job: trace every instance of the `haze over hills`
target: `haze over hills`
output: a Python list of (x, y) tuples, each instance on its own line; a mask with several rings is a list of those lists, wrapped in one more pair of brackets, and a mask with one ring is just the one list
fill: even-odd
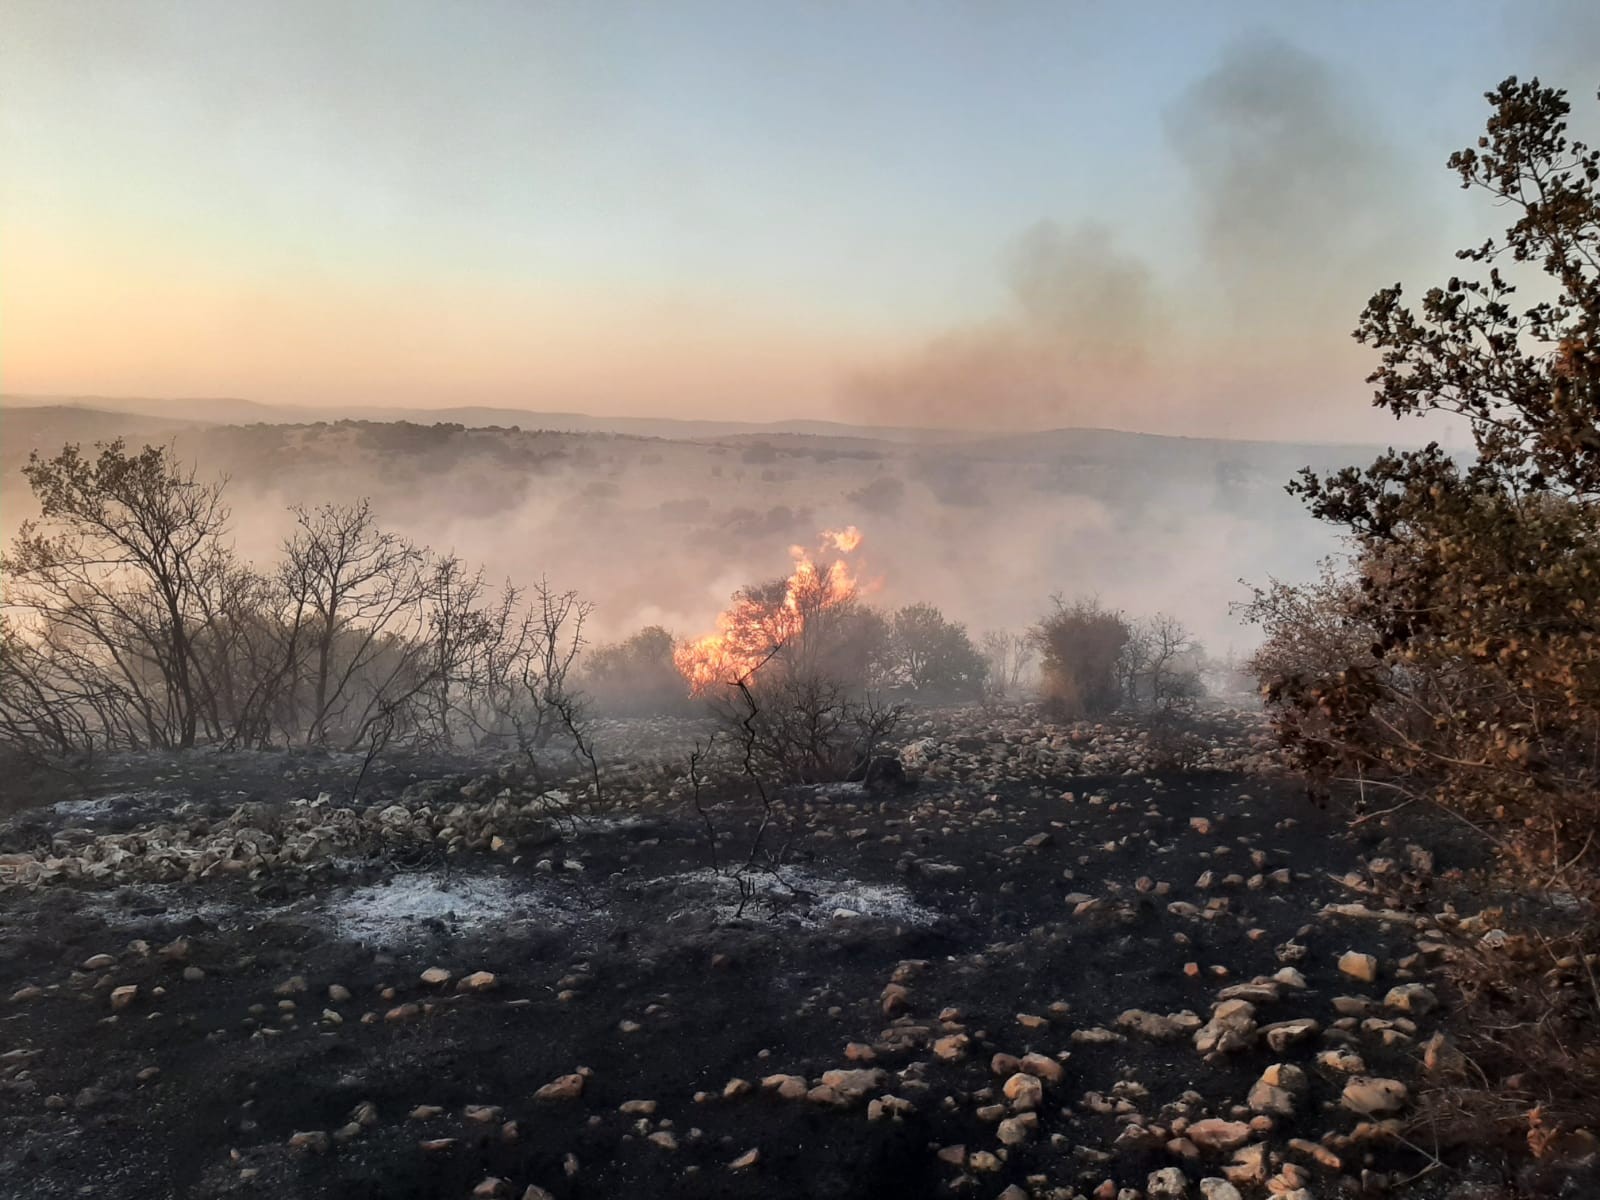
[(390, 410), (351, 410), (310, 421), (302, 411), (224, 399), (161, 407), (139, 400), (49, 405), (7, 398), (0, 419), (0, 508), (7, 537), (34, 507), (20, 470), (29, 453), (113, 438), (169, 443), (204, 475), (226, 474), (237, 542), (247, 557), (266, 559), (293, 522), (290, 505), (370, 499), (386, 526), (485, 566), (490, 576), (525, 583), (542, 574), (597, 601), (597, 631), (610, 638), (654, 622), (688, 634), (706, 626), (736, 587), (787, 572), (789, 546), (808, 544), (822, 528), (854, 523), (864, 531), (875, 602), (900, 604), (931, 598), (976, 629), (1017, 628), (1034, 621), (1052, 593), (1100, 596), (1112, 604), (1178, 613), (1218, 648), (1249, 643), (1228, 612), (1247, 592), (1237, 581), (1306, 576), (1335, 543), (1282, 488), (1301, 466), (1325, 470), (1370, 460), (1374, 448), (1185, 438), (1089, 429), (1003, 435), (882, 429), (807, 421), (768, 424), (611, 418), (492, 409), (399, 410), (403, 420), (376, 420)]
[(115, 415), (176, 424), (307, 424), (338, 421), (407, 422), (421, 425), (458, 424), (473, 428), (501, 427), (564, 432), (599, 432), (663, 438), (723, 438), (745, 435), (793, 434), (805, 436), (932, 443), (999, 443), (1039, 453), (1041, 437), (1050, 447), (1066, 439), (1103, 448), (1125, 439), (1172, 444), (1170, 453), (1227, 453), (1230, 446), (1282, 447), (1290, 455), (1320, 460), (1331, 454), (1344, 458), (1369, 454), (1373, 448), (1367, 444), (1180, 436), (1084, 426), (999, 434), (967, 429), (874, 425), (815, 419), (744, 421), (662, 417), (600, 416), (577, 412), (475, 406), (424, 408), (333, 405), (312, 407), (269, 404), (237, 397), (155, 398), (84, 396), (33, 396), (0, 394), (0, 409), (59, 410), (103, 415), (83, 418), (86, 425)]

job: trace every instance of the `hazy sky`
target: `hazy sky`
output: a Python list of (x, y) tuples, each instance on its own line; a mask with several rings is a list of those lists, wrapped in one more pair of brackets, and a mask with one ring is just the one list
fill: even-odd
[(1483, 92), (1511, 72), (1564, 83), (1589, 121), (1600, 73), (1600, 6), (1571, 3), (1007, 3), (708, 3), (96, 2), (0, 0), (0, 391), (33, 393), (244, 396), (274, 403), (555, 406), (596, 412), (1115, 427), (1252, 436), (1364, 436), (1387, 427), (1367, 410), (1366, 355), (1347, 338), (1365, 296), (1398, 278), (1425, 285), (1451, 272), (1450, 250), (1493, 226), (1494, 211), (1454, 186), (1442, 162), (1482, 128)]

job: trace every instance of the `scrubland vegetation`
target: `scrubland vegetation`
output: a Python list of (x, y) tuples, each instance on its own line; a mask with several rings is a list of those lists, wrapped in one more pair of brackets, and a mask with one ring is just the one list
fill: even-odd
[[(134, 451), (115, 441), (88, 452), (72, 444), (49, 458), (35, 454), (25, 469), (43, 515), (25, 526), (5, 558), (6, 608), (0, 674), (0, 736), (12, 752), (32, 756), (143, 748), (315, 746), (545, 746), (556, 733), (576, 737), (590, 716), (680, 715), (701, 710), (674, 659), (675, 636), (657, 625), (618, 642), (591, 646), (585, 634), (592, 602), (541, 580), (530, 589), (491, 585), (482, 569), (388, 532), (368, 502), (294, 508), (295, 528), (271, 564), (244, 563), (232, 548), (224, 479), (206, 479), (161, 445)], [(980, 650), (962, 625), (926, 602), (882, 612), (852, 593), (823, 589), (805, 602), (799, 636), (773, 623), (785, 611), (787, 580), (741, 589), (732, 602), (748, 609), (751, 635), (772, 651), (760, 671), (763, 692), (835, 731), (857, 725), (856, 710), (891, 713), (897, 704), (962, 702), (1032, 693), (1035, 655), (1043, 664), (1042, 694), (1063, 716), (1103, 715), (1123, 706), (1165, 706), (1199, 697), (1203, 652), (1173, 617), (1134, 622), (1093, 602), (1063, 603), (1030, 631), (988, 633)], [(822, 772), (834, 778), (860, 766), (845, 755)]]
[[(163, 446), (69, 445), (24, 469), (40, 511), (7, 552), (0, 652), (0, 745), (19, 763), (62, 765), (192, 750), (350, 752), (361, 773), (346, 805), (314, 786), (274, 813), (203, 814), (179, 834), (55, 832), (2, 858), (16, 885), (250, 878), (254, 903), (278, 869), (341, 872), (358, 854), (451, 866), (479, 854), (532, 893), (587, 872), (582, 834), (563, 835), (540, 800), (577, 796), (603, 818), (605, 882), (562, 902), (629, 907), (580, 952), (563, 943), (537, 996), (575, 1040), (601, 972), (679, 970), (647, 1005), (594, 1018), (602, 1051), (692, 1005), (671, 996), (709, 986), (715, 1029), (683, 1025), (708, 1061), (770, 1071), (767, 1034), (729, 1041), (716, 976), (748, 952), (770, 973), (741, 992), (746, 1009), (784, 1001), (818, 1044), (843, 1042), (850, 1067), (824, 1071), (814, 1045), (779, 1044), (798, 1072), (766, 1074), (761, 1098), (844, 1112), (871, 1093), (868, 1121), (898, 1145), (881, 1178), (914, 1161), (930, 1191), (1011, 1179), (1003, 1197), (1144, 1195), (1233, 1197), (1252, 1190), (1290, 1197), (1371, 1195), (1436, 1181), (1492, 1147), (1497, 1190), (1434, 1196), (1546, 1195), (1600, 1170), (1600, 920), (1600, 153), (1567, 139), (1565, 94), (1511, 79), (1494, 92), (1486, 136), (1450, 160), (1462, 183), (1513, 214), (1506, 236), (1460, 252), (1466, 270), (1409, 305), (1399, 284), (1375, 294), (1355, 333), (1378, 352), (1377, 403), (1400, 417), (1443, 417), (1472, 433), (1472, 454), (1390, 450), (1369, 467), (1305, 473), (1288, 486), (1346, 547), (1312, 581), (1259, 581), (1239, 610), (1261, 633), (1249, 663), (1213, 660), (1179, 615), (1123, 612), (1084, 590), (1041, 599), (1033, 625), (973, 632), (928, 601), (881, 608), (841, 565), (797, 556), (794, 575), (739, 588), (711, 636), (652, 624), (615, 641), (591, 643), (598, 595), (497, 583), (480, 567), (401, 537), (367, 501), (307, 505), (269, 561), (235, 552), (225, 485)], [(761, 1161), (733, 1108), (752, 1083), (663, 1072), (649, 1078), (698, 1122), (725, 1124), (717, 1177), (740, 1181)], [(699, 1123), (650, 1124), (657, 1102), (616, 1091), (631, 1134), (573, 1118), (565, 1136), (586, 1149), (696, 1154)], [(316, 1036), (378, 1039), (452, 1006), (436, 991), (349, 1024), (328, 1009)], [(602, 766), (604, 736), (624, 726), (643, 740), (659, 725), (692, 731), (675, 762)], [(555, 1178), (507, 1120), (465, 1168)], [(745, 919), (759, 901), (793, 920), (794, 945), (826, 962), (819, 984)], [(1259, 690), (1278, 753), (1260, 750), (1261, 715), (1197, 721), (1243, 678)], [(847, 493), (863, 512), (892, 514), (910, 503), (902, 480), (885, 475)], [(727, 456), (728, 469), (774, 476), (800, 467), (760, 439)], [(268, 1171), (332, 1141), (301, 1131), (250, 1147)], [(880, 873), (871, 888), (814, 874), (843, 845)], [(1334, 1013), (1257, 1023), (1255, 1007), (1329, 999)], [(750, 509), (737, 520), (787, 540), (802, 515)], [(394, 960), (344, 961), (389, 1004)], [(929, 476), (942, 504), (974, 504), (964, 469)], [(540, 1101), (577, 1102), (593, 1074), (585, 1067), (541, 1088)], [(1171, 1014), (1130, 1007), (1119, 991), (1137, 972)], [(659, 505), (670, 522), (701, 522), (705, 506), (681, 497)], [(472, 771), (419, 780), (409, 766), (427, 755)], [(878, 901), (887, 963), (855, 922)], [(502, 1111), (474, 1093), (465, 1120), (495, 1125)], [(627, 805), (601, 811), (603, 780), (625, 779)], [(402, 429), (361, 435), (436, 449), (438, 442)], [(538, 776), (553, 755), (575, 765), (558, 787)], [(384, 800), (360, 808), (355, 793), (371, 768)], [(1231, 1065), (1272, 1051), (1253, 1086)], [(254, 956), (229, 968), (261, 987)], [(455, 1153), (455, 1138), (427, 1139), (427, 1154)], [(1295, 779), (1319, 804), (1291, 806)], [(245, 1026), (266, 1042), (257, 1001)], [(1174, 1072), (1171, 1045), (1198, 1053)], [(473, 1194), (506, 1195), (493, 1174)], [(1063, 1000), (1081, 970), (1094, 984)]]
[(1457, 253), (1465, 268), (1409, 305), (1400, 284), (1380, 290), (1365, 309), (1354, 336), (1380, 353), (1375, 404), (1403, 418), (1433, 415), (1467, 425), (1474, 451), (1458, 458), (1434, 443), (1325, 476), (1306, 471), (1292, 487), (1314, 515), (1348, 535), (1349, 555), (1310, 584), (1260, 586), (1246, 610), (1266, 635), (1253, 663), (1288, 755), (1319, 789), (1352, 785), (1371, 798), (1372, 813), (1425, 804), (1440, 822), (1464, 821), (1486, 838), (1517, 885), (1581, 898), (1582, 919), (1554, 933), (1529, 929), (1525, 954), (1476, 957), (1459, 972), (1480, 1031), (1468, 1034), (1479, 1086), (1437, 1098), (1453, 1120), (1487, 1130), (1524, 1121), (1536, 1155), (1566, 1116), (1599, 1103), (1600, 1041), (1596, 1037), (1600, 834), (1600, 190), (1600, 152), (1568, 138), (1565, 93), (1511, 78), (1488, 96), (1493, 110), (1484, 137), (1449, 160), (1465, 190), (1486, 195), (1513, 217), (1504, 235)]

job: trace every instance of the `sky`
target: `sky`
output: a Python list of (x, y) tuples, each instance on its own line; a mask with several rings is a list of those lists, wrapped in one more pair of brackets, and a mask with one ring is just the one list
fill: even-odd
[(529, 407), (620, 414), (1027, 428), (1085, 425), (1179, 434), (1332, 440), (1388, 435), (1393, 420), (1369, 409), (1371, 355), (1348, 337), (1367, 295), (1398, 280), (1421, 289), (1455, 270), (1452, 251), (1491, 232), (1499, 213), (1459, 187), (1443, 162), (1482, 130), (1485, 91), (1512, 73), (1570, 87), (1581, 127), (1600, 109), (1600, 7), (1571, 2), (1090, 3), (936, 2), (415, 3), (0, 0), (0, 392), (27, 394), (244, 397), (275, 404)]

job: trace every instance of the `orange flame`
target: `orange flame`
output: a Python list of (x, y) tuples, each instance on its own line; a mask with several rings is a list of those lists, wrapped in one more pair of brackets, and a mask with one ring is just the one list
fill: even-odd
[(821, 544), (825, 547), (830, 547), (845, 555), (852, 552), (861, 544), (862, 534), (856, 526), (848, 525), (841, 529), (833, 530), (824, 530), (820, 536)]
[[(717, 620), (717, 632), (680, 645), (674, 652), (675, 663), (696, 696), (717, 685), (731, 685), (750, 676), (802, 633), (808, 618), (856, 597), (859, 585), (847, 561), (838, 557), (821, 568), (804, 546), (789, 548), (796, 563), (780, 597), (756, 589), (740, 591)], [(823, 531), (819, 536), (820, 551), (850, 554), (859, 547), (863, 536), (853, 524), (842, 529)]]

